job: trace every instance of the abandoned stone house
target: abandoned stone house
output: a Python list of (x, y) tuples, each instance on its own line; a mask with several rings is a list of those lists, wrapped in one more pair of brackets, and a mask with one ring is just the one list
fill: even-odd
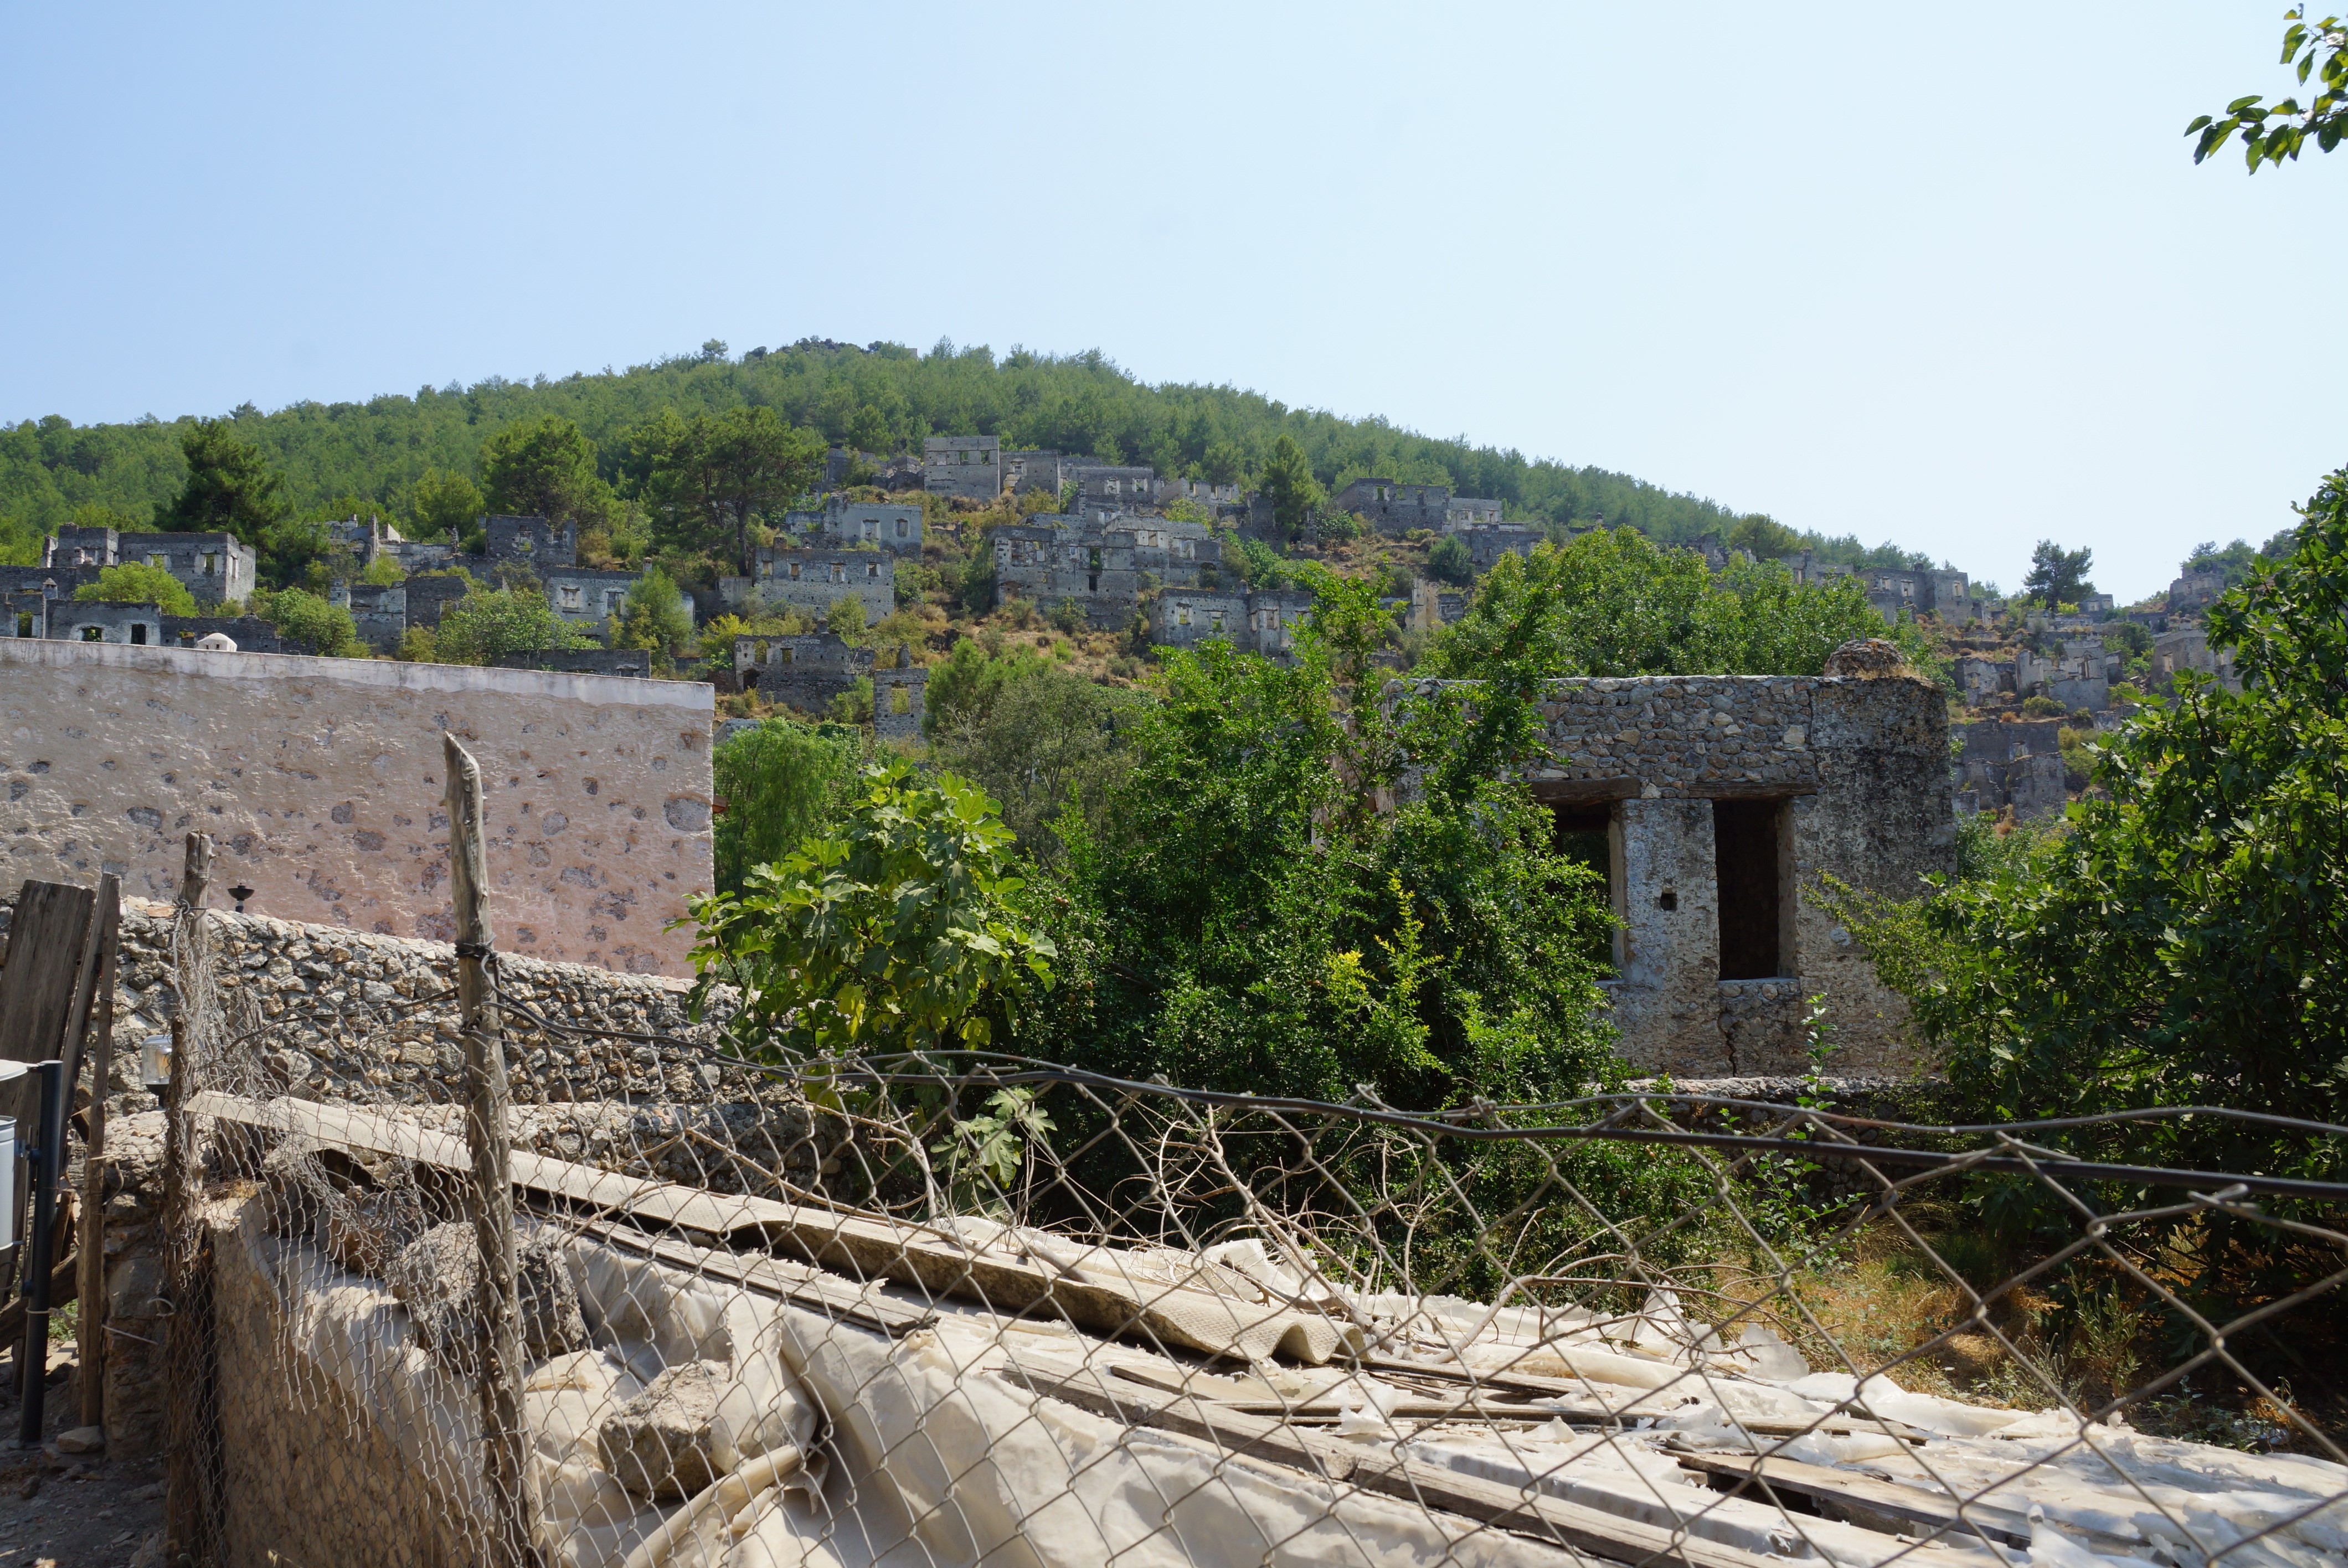
[(1972, 594), (1966, 574), (1951, 570), (1869, 569), (1859, 573), (1872, 607), (1890, 623), (1896, 623), (1903, 612), (1911, 616), (1930, 614), (1952, 624), (1984, 620), (1988, 612), (1982, 601)]
[(923, 451), (924, 487), (928, 493), (990, 501), (1001, 494), (1004, 486), (999, 438), (989, 436), (925, 437)]
[(1446, 534), (1459, 538), (1468, 550), (1471, 569), (1478, 578), (1489, 571), (1506, 553), (1529, 557), (1544, 536), (1526, 525), (1492, 522), (1446, 524)]
[(1168, 589), (1159, 594), (1150, 612), (1149, 630), (1153, 644), (1187, 650), (1214, 640), (1228, 642), (1236, 650), (1284, 664), (1292, 661), (1295, 634), (1310, 616), (1315, 599), (1310, 591), (1264, 589), (1245, 591)]
[(911, 649), (901, 646), (891, 662), (880, 664), (873, 649), (850, 645), (833, 633), (736, 638), (732, 655), (736, 689), (757, 692), (770, 702), (812, 716), (825, 715), (838, 699), (851, 692), (860, 680), (871, 682), (875, 735), (881, 740), (919, 739), (923, 714), (927, 669), (911, 663)]
[(866, 544), (900, 556), (920, 557), (925, 538), (922, 510), (919, 505), (851, 502), (838, 495), (828, 497), (820, 509), (787, 512), (784, 520), (785, 532), (815, 548), (837, 548)]
[(513, 565), (541, 572), (550, 568), (576, 565), (577, 530), (575, 522), (552, 520), (541, 517), (491, 516), (482, 518), (486, 558), (490, 563)]
[(327, 597), (330, 603), (343, 606), (351, 612), (358, 639), (378, 653), (390, 654), (397, 651), (407, 625), (407, 592), (405, 584), (376, 585), (362, 583), (331, 584)]
[(2167, 608), (2171, 614), (2196, 612), (2209, 607), (2227, 589), (2226, 574), (2221, 568), (2188, 572), (2173, 580), (2167, 596)]
[(5, 635), (31, 640), (46, 639), (124, 645), (193, 648), (214, 635), (228, 637), (234, 651), (252, 652), (310, 652), (308, 647), (285, 641), (269, 622), (250, 615), (232, 617), (184, 617), (162, 613), (156, 605), (56, 600), (37, 593), (9, 596), (0, 609), (6, 616)]
[(1025, 598), (1049, 611), (1066, 600), (1082, 607), (1089, 625), (1103, 629), (1129, 624), (1138, 600), (1135, 536), (1130, 528), (1083, 524), (1073, 518), (1039, 515), (1027, 525), (996, 528), (992, 535), (996, 578), (995, 606), (1000, 609)]
[(1160, 477), (1149, 466), (1114, 466), (1086, 465), (1066, 469), (1066, 480), (1077, 487), (1075, 503), (1077, 514), (1098, 521), (1128, 515), (1158, 513), (1178, 499), (1187, 499), (1210, 512), (1240, 504), (1239, 487), (1235, 485), (1216, 485), (1201, 480)]
[(1419, 580), (1414, 582), (1409, 602), (1408, 624), (1415, 629), (1433, 630), (1456, 622), (1465, 617), (1472, 597), (1465, 590), (1442, 588), (1433, 582)]
[(1903, 675), (1861, 676), (1859, 661), (1838, 653), (1825, 677), (1570, 678), (1551, 682), (1542, 710), (1553, 760), (1529, 774), (1532, 793), (1552, 811), (1558, 845), (1604, 872), (1617, 919), (1610, 992), (1622, 1054), (1639, 1067), (1686, 1076), (1792, 1072), (1805, 1066), (1807, 998), (1824, 997), (1838, 1074), (1908, 1069), (1918, 1060), (1903, 1031), (1904, 1009), (1824, 903), (1821, 876), (1895, 898), (1914, 896), (1925, 873), (1953, 869), (1955, 843), (1946, 704), (1937, 686)]
[[(564, 622), (598, 635), (607, 635), (624, 612), (629, 594), (643, 577), (639, 572), (564, 565), (548, 568), (541, 574), (549, 606)], [(693, 595), (680, 588), (678, 593), (683, 610), (689, 618), (697, 613)]]
[(2242, 684), (2235, 670), (2235, 651), (2229, 646), (2212, 650), (2204, 627), (2191, 625), (2174, 628), (2155, 637), (2150, 655), (2150, 676), (2157, 686), (2165, 689), (2173, 683), (2173, 678), (2178, 671), (2190, 671), (2213, 678), (2229, 690), (2239, 692)]
[(1024, 525), (994, 529), (997, 608), (1025, 599), (1050, 610), (1066, 600), (1079, 605), (1093, 628), (1117, 629), (1128, 626), (1147, 598), (1166, 587), (1214, 588), (1221, 569), (1221, 545), (1208, 525), (1191, 520), (1146, 516), (1076, 516), (1038, 514)]
[(121, 532), (109, 528), (65, 527), (45, 540), (40, 568), (43, 571), (86, 570), (88, 574), (63, 586), (63, 598), (82, 581), (95, 581), (97, 572), (109, 566), (139, 562), (166, 569), (201, 603), (246, 599), (257, 585), (255, 550), (227, 533)]
[(2067, 771), (2060, 750), (2061, 720), (1984, 721), (1952, 726), (1955, 742), (1956, 811), (1960, 815), (1984, 810), (1995, 815), (2010, 807), (2018, 821), (2030, 821), (2060, 815), (2068, 801)]
[(877, 622), (894, 610), (896, 558), (879, 549), (759, 548), (755, 556), (756, 575), (750, 586), (751, 597), (767, 606), (787, 607), (823, 620), (839, 600), (853, 599), (862, 605), (866, 624)]
[(1500, 521), (1501, 503), (1492, 499), (1456, 497), (1447, 485), (1399, 484), (1390, 479), (1370, 477), (1353, 480), (1332, 499), (1332, 506), (1339, 511), (1357, 514), (1384, 532), (1393, 534), (1418, 527), (1439, 532), (1449, 523), (1463, 527), (1495, 525)]

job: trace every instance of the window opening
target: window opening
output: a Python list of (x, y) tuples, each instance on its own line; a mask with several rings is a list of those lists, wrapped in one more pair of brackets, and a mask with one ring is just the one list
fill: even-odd
[[(1612, 807), (1602, 803), (1553, 803), (1550, 807), (1552, 817), (1552, 852), (1595, 873), (1605, 891), (1608, 908), (1618, 909), (1611, 841)], [(1612, 930), (1602, 927), (1584, 934), (1584, 956), (1611, 968), (1616, 963)]]
[(1780, 861), (1785, 816), (1782, 802), (1772, 800), (1716, 800), (1714, 804), (1721, 979), (1773, 979), (1787, 972), (1783, 960)]
[(143, 623), (132, 623), (129, 629), (129, 641), (134, 645), (146, 645), (148, 641), (147, 636), (147, 626)]

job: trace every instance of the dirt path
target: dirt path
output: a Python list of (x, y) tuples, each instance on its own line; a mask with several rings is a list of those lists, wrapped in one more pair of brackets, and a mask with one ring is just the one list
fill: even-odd
[(43, 1445), (29, 1450), (15, 1442), (21, 1406), (3, 1390), (14, 1380), (15, 1354), (0, 1356), (0, 1568), (151, 1568), (160, 1564), (164, 1514), (164, 1466), (160, 1459), (109, 1464), (103, 1454), (67, 1454), (56, 1441), (60, 1432), (72, 1430), (78, 1419), (71, 1378), (75, 1353), (69, 1342), (52, 1345)]

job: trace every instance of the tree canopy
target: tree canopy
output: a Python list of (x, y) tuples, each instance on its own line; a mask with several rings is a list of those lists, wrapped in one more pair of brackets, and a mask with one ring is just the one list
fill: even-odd
[[(300, 402), (267, 414), (247, 407), (223, 419), (77, 425), (55, 415), (0, 429), (0, 552), (15, 560), (86, 504), (143, 520), (175, 504), (191, 475), (182, 439), (201, 428), (257, 451), (296, 514), (376, 510), (417, 536), (437, 538), (482, 507), (581, 517), (611, 501), (587, 486), (588, 475), (624, 501), (650, 478), (633, 456), (631, 435), (668, 410), (684, 420), (762, 407), (796, 432), (877, 452), (918, 451), (922, 436), (946, 433), (994, 434), (1009, 447), (1038, 447), (1155, 466), (1161, 473), (1244, 483), (1263, 475), (1282, 436), (1303, 452), (1314, 484), (1329, 489), (1370, 474), (1502, 499), (1511, 514), (1537, 521), (1628, 524), (1666, 541), (1729, 531), (1748, 515), (1616, 473), (1415, 434), (1378, 418), (1347, 419), (1225, 385), (1140, 384), (1097, 352), (1058, 357), (941, 344), (925, 354), (885, 342), (865, 348), (815, 343), (727, 358), (695, 353), (621, 371), (521, 383), (499, 377), (348, 403)], [(479, 503), (448, 502), (438, 483), (417, 487), (435, 470), (488, 491)], [(1870, 552), (1856, 539), (1796, 538), (1855, 565)], [(552, 415), (577, 426), (577, 438), (543, 422)], [(239, 524), (240, 538), (256, 538), (261, 517)]]
[(95, 581), (77, 586), (74, 596), (77, 600), (129, 603), (155, 603), (165, 615), (195, 616), (199, 611), (190, 590), (166, 569), (143, 562), (127, 562), (102, 569)]
[(2092, 549), (2065, 550), (2054, 540), (2040, 540), (2034, 550), (2030, 569), (2023, 581), (2024, 593), (2034, 597), (2050, 609), (2063, 602), (2076, 602), (2082, 593), (2094, 589), (2086, 576), (2093, 564)]
[(281, 478), (259, 446), (239, 440), (227, 420), (196, 420), (179, 441), (185, 466), (185, 478), (176, 497), (155, 511), (155, 527), (163, 531), (231, 533), (247, 544), (260, 544), (265, 531), (290, 510)]

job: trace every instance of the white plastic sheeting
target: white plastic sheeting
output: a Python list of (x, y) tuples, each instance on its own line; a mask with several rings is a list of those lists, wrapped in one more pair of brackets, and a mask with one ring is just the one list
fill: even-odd
[[(2250, 1455), (2037, 1413), (1983, 1409), (1804, 1367), (1789, 1347), (1764, 1329), (1726, 1347), (1658, 1297), (1632, 1322), (1435, 1297), (1361, 1297), (1317, 1305), (1362, 1327), (1407, 1366), (1567, 1378), (1578, 1391), (1549, 1420), (1427, 1422), (1401, 1414), (1414, 1392), (1375, 1373), (1262, 1361), (1214, 1377), (1151, 1350), (970, 1305), (937, 1305), (935, 1325), (899, 1339), (581, 1240), (570, 1254), (593, 1347), (534, 1367), (525, 1390), (549, 1559), (573, 1568), (765, 1568), (780, 1564), (1036, 1565), (1568, 1562), (1558, 1548), (1145, 1427), (1132, 1427), (1029, 1390), (1026, 1379), (1131, 1368), (1142, 1383), (1188, 1383), (1202, 1398), (1343, 1406), (1334, 1434), (1371, 1449), (1764, 1556), (1856, 1565), (1914, 1559), (1943, 1568), (2117, 1563), (2189, 1568), (2217, 1550), (2242, 1568), (2307, 1568), (2348, 1561), (2347, 1470), (2317, 1460)], [(412, 1342), (404, 1310), (379, 1286), (246, 1223), (242, 1259), (274, 1281), (288, 1353), (311, 1363), (391, 1434), (417, 1472), (453, 1479), (452, 1500), (479, 1495), (475, 1398)], [(646, 1506), (602, 1471), (596, 1439), (602, 1419), (665, 1368), (691, 1359), (725, 1368), (712, 1459), (729, 1480), (686, 1505)], [(1780, 1509), (1757, 1491), (1725, 1497), (1679, 1460), (1682, 1453), (1766, 1453), (1907, 1488), (1933, 1501), (1977, 1498), (2026, 1532), (2031, 1545), (1874, 1525)], [(1294, 1304), (1323, 1291), (1259, 1248), (1219, 1249), (1212, 1271)], [(1588, 1430), (1592, 1400), (1626, 1413), (1627, 1431)]]

